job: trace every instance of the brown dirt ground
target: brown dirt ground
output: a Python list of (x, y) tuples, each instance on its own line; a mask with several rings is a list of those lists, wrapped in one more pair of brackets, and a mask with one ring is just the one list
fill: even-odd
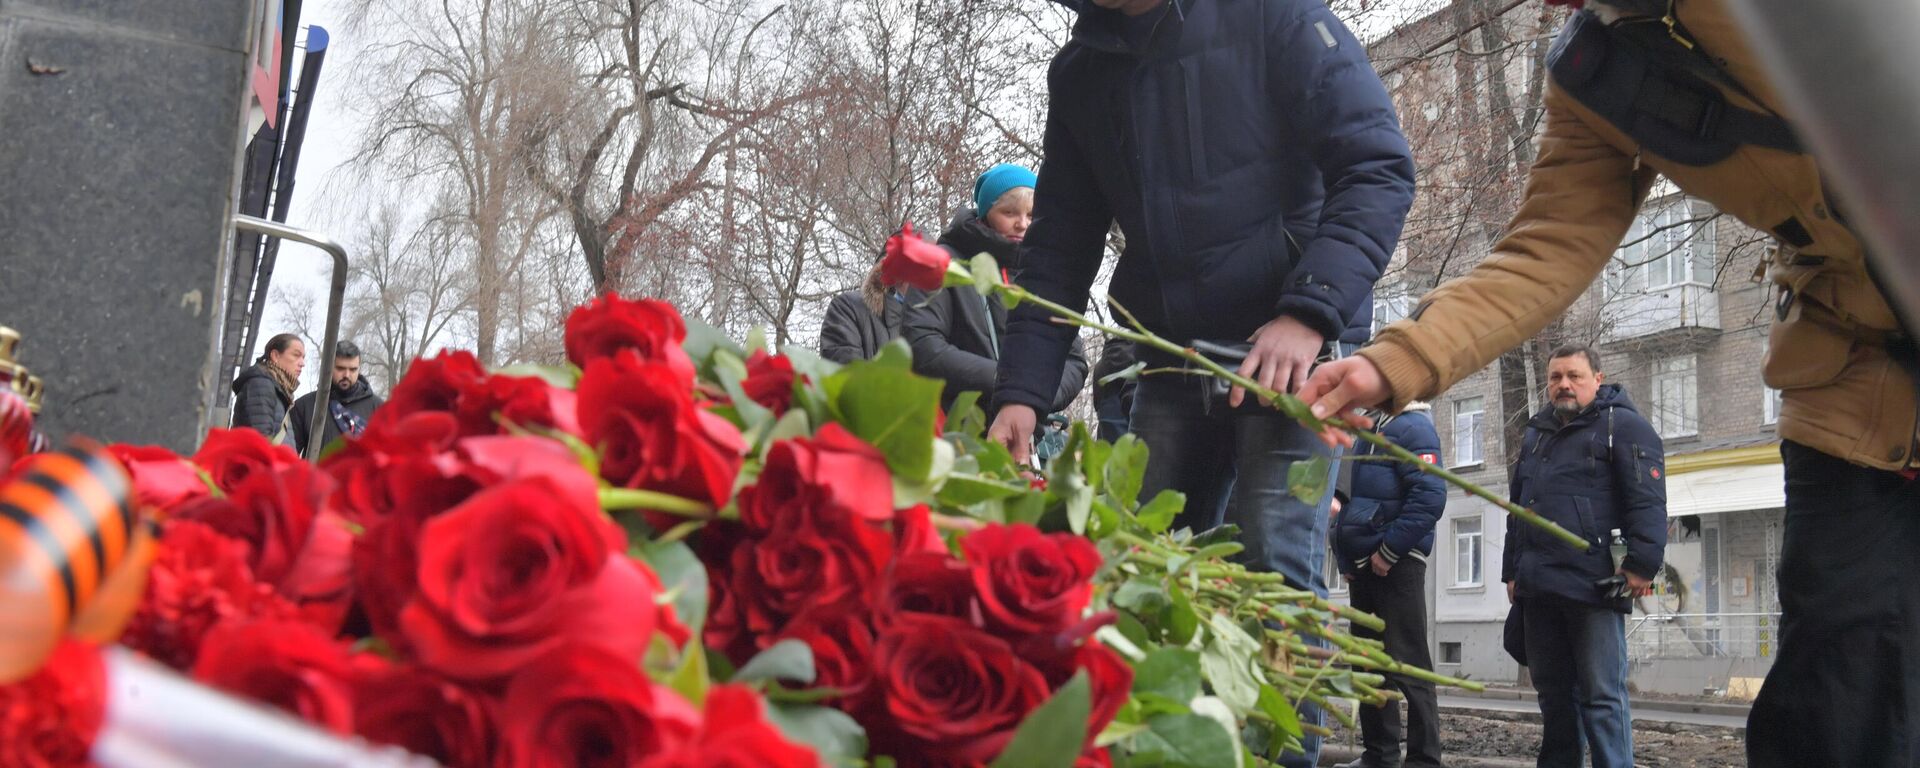
[[(1740, 731), (1724, 728), (1635, 721), (1635, 755), (1637, 764), (1649, 768), (1734, 768), (1745, 765), (1744, 744)], [(1448, 755), (1515, 759), (1529, 761), (1536, 757), (1542, 726), (1523, 715), (1493, 712), (1466, 714), (1442, 712), (1443, 748)], [(1338, 732), (1329, 742), (1358, 746), (1358, 730), (1351, 732)]]

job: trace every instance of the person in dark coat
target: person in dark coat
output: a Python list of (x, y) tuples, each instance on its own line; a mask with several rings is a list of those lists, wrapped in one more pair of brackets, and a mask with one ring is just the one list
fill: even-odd
[(901, 294), (887, 288), (881, 280), (877, 259), (860, 290), (842, 292), (831, 299), (822, 324), (819, 351), (824, 358), (843, 365), (859, 360), (872, 359), (885, 344), (899, 337), (902, 305)]
[[(1334, 557), (1349, 584), (1352, 607), (1379, 616), (1387, 625), (1383, 633), (1355, 625), (1354, 635), (1383, 640), (1389, 655), (1402, 662), (1425, 669), (1433, 668), (1427, 640), (1426, 591), (1427, 562), (1433, 547), (1435, 528), (1448, 499), (1445, 481), (1408, 463), (1364, 460), (1384, 453), (1368, 442), (1355, 448), (1356, 459), (1343, 467), (1343, 481), (1350, 483), (1342, 509), (1334, 518)], [(1436, 691), (1432, 683), (1399, 675), (1388, 675), (1388, 685), (1404, 693), (1407, 711), (1404, 731), (1398, 703), (1359, 708), (1363, 755), (1342, 768), (1439, 768), (1443, 765)], [(1441, 463), (1439, 437), (1424, 402), (1378, 423), (1380, 435), (1431, 464)]]
[(1138, 378), (1130, 378), (1103, 381), (1109, 376), (1126, 370), (1135, 364), (1136, 356), (1133, 341), (1110, 336), (1103, 345), (1101, 356), (1090, 375), (1094, 382), (1094, 406), (1098, 421), (1098, 439), (1113, 442), (1129, 432), (1130, 417)]
[[(1367, 58), (1365, 47), (1319, 0), (1059, 0), (1079, 13), (1069, 40), (1053, 59), (1033, 226), (1025, 241), (1023, 287), (1044, 299), (1084, 311), (1114, 222), (1126, 242), (1108, 294), (1154, 332), (1179, 343), (1246, 344), (1238, 371), (1274, 391), (1293, 392), (1359, 314), (1395, 247), (1414, 193), (1414, 163), (1388, 94)], [(1240, 527), (1245, 563), (1323, 593), (1329, 497), (1307, 504), (1291, 498), (1288, 480), (1294, 462), (1332, 455), (1315, 436), (1271, 409), (1239, 408), (1245, 392), (1233, 392), (1219, 404), (1189, 377), (1154, 376), (1139, 382), (1131, 427), (1151, 450), (1144, 493), (1173, 489), (1186, 493), (1187, 509), (1174, 526), (1205, 530), (1227, 521)], [(1039, 417), (1051, 405), (1074, 334), (1039, 307), (1024, 305), (1010, 313), (996, 390), (999, 407), (989, 434), (1021, 456)], [(1317, 761), (1320, 740), (1309, 734), (1303, 753), (1279, 758), (1285, 766), (1311, 766)], [(1148, 368), (1177, 364), (1171, 357), (1142, 349)], [(1302, 720), (1318, 725), (1324, 713), (1303, 705)]]
[[(1663, 443), (1620, 386), (1606, 383), (1598, 355), (1584, 347), (1564, 347), (1553, 352), (1548, 371), (1550, 406), (1531, 417), (1510, 482), (1510, 499), (1583, 538), (1592, 546), (1578, 551), (1535, 526), (1513, 523), (1507, 527), (1501, 579), (1524, 615), (1524, 648), (1542, 716), (1543, 732), (1540, 766), (1579, 766), (1585, 745), (1596, 768), (1628, 768), (1635, 764), (1626, 683), (1628, 664), (1623, 614), (1631, 612), (1629, 597), (1646, 595), (1663, 564), (1667, 525)], [(1617, 562), (1610, 551), (1616, 536), (1624, 539), (1625, 553)], [(1621, 584), (1606, 584), (1617, 576)]]
[[(336, 346), (331, 375), (331, 391), (328, 407), (331, 416), (325, 419), (322, 437), (323, 446), (343, 436), (356, 437), (365, 429), (375, 409), (384, 403), (383, 399), (376, 395), (361, 372), (361, 351), (352, 341), (341, 341)], [(308, 443), (312, 412), (317, 398), (318, 391), (302, 396), (293, 403), (290, 425), (296, 450), (305, 456)]]
[(275, 443), (285, 443), (292, 438), (287, 428), (287, 416), (305, 364), (305, 347), (298, 335), (283, 333), (270, 338), (265, 351), (252, 365), (242, 371), (230, 385), (235, 396), (232, 412), (231, 427), (253, 429)]
[[(914, 372), (947, 382), (942, 394), (942, 408), (949, 408), (962, 391), (981, 392), (983, 406), (991, 401), (1000, 355), (1000, 339), (1005, 329), (1007, 310), (1003, 304), (970, 288), (944, 288), (929, 294), (919, 288), (906, 287), (901, 332), (912, 347)], [(937, 242), (963, 263), (984, 252), (1002, 267), (1008, 280), (1018, 283), (1023, 272), (1019, 246), (1031, 222), (1033, 172), (1020, 166), (1002, 163), (976, 179), (973, 204), (960, 209)], [(1080, 341), (1076, 338), (1066, 361), (1063, 375), (1048, 403), (1048, 413), (1058, 412), (1071, 404), (1086, 382), (1088, 367)]]

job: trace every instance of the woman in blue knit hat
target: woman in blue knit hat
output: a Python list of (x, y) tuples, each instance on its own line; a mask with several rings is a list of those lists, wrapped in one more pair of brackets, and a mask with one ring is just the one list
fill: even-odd
[[(1006, 310), (1000, 302), (988, 300), (972, 289), (943, 289), (931, 295), (909, 288), (902, 323), (902, 334), (912, 346), (915, 372), (946, 381), (942, 407), (949, 407), (961, 391), (982, 392), (982, 406), (989, 404), (998, 366), (999, 340), (1006, 322)], [(959, 210), (937, 243), (952, 251), (956, 259), (969, 260), (981, 253), (989, 254), (1006, 273), (1007, 279), (1017, 282), (1021, 264), (1019, 246), (1031, 222), (1035, 172), (1018, 165), (1000, 163), (979, 176), (974, 185), (972, 202)], [(1053, 409), (1059, 411), (1070, 405), (1085, 383), (1088, 367), (1080, 343), (1075, 341)]]

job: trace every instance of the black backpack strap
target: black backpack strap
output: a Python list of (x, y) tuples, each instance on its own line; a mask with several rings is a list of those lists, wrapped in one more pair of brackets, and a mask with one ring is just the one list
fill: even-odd
[(1705, 54), (1683, 46), (1679, 35), (1670, 35), (1660, 19), (1642, 17), (1608, 26), (1589, 10), (1575, 14), (1555, 41), (1548, 63), (1556, 83), (1577, 101), (1600, 115), (1652, 153), (1681, 164), (1703, 166), (1721, 162), (1745, 144), (1798, 153), (1803, 152), (1789, 125), (1777, 115), (1730, 104), (1718, 84), (1745, 96), (1746, 90), (1707, 60)]

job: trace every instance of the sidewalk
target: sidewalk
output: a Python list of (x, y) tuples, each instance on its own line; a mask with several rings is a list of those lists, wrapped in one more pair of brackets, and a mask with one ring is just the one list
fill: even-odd
[[(1657, 716), (1662, 714), (1699, 715), (1717, 718), (1739, 718), (1742, 728), (1751, 706), (1743, 703), (1663, 698), (1630, 697), (1629, 706), (1637, 719), (1673, 719)], [(1468, 708), (1509, 709), (1501, 707), (1474, 707), (1473, 702), (1459, 700), (1522, 701), (1532, 705), (1537, 696), (1532, 689), (1490, 686), (1483, 693), (1457, 689), (1446, 689), (1441, 697)], [(1696, 724), (1719, 725), (1721, 721)], [(1649, 717), (1642, 718), (1642, 713), (1646, 713)], [(1685, 723), (1690, 720), (1674, 720)]]

